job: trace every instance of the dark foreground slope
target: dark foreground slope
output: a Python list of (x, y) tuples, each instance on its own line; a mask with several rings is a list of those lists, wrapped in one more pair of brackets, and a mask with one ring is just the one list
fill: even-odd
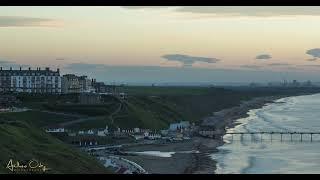
[(10, 159), (21, 162), (25, 161), (26, 162), (33, 159), (43, 163), (47, 168), (51, 169), (45, 173), (79, 173), (83, 174), (90, 173), (109, 173), (111, 172), (98, 162), (98, 161), (74, 148), (67, 145), (43, 131), (24, 122), (5, 119), (0, 119), (0, 173), (12, 173), (6, 168)]

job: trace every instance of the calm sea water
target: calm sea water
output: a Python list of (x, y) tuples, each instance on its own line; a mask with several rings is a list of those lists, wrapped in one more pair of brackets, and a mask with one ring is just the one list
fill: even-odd
[[(263, 135), (261, 140), (261, 135), (233, 135), (233, 141), (230, 135), (224, 136), (225, 144), (219, 148), (219, 153), (212, 154), (212, 158), (218, 162), (216, 173), (245, 173), (249, 174), (260, 173), (320, 173), (320, 135), (313, 135), (313, 142), (310, 142), (310, 135), (303, 135), (303, 141), (300, 143), (300, 135), (294, 135), (292, 142), (290, 135), (283, 135), (283, 142), (280, 141), (280, 135), (273, 135), (272, 142), (270, 135)], [(227, 129), (229, 132), (282, 131), (307, 131), (320, 132), (320, 94), (313, 95), (290, 97), (277, 100), (276, 103), (268, 104), (260, 109), (255, 109), (248, 112), (249, 117), (237, 120), (242, 123), (234, 128)]]

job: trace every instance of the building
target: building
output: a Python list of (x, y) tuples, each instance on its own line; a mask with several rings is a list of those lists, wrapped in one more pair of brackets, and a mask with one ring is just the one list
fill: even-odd
[(66, 94), (71, 93), (84, 93), (95, 92), (95, 91), (92, 85), (93, 81), (87, 78), (87, 76), (77, 76), (73, 74), (67, 74), (62, 76), (62, 93)]
[(40, 67), (35, 70), (31, 70), (31, 67), (27, 70), (22, 70), (22, 67), (18, 70), (12, 70), (12, 68), (5, 70), (0, 66), (0, 92), (15, 92), (38, 93), (42, 93), (61, 94), (61, 80), (59, 68), (55, 71), (50, 70), (48, 67), (43, 70), (42, 71)]
[(79, 94), (79, 103), (82, 104), (99, 104), (103, 101), (101, 101), (101, 96), (100, 94), (92, 93), (83, 93)]
[(81, 76), (79, 77), (78, 77), (80, 89), (81, 94), (82, 92), (86, 92), (88, 93), (93, 92), (91, 93), (95, 92), (95, 89), (93, 87), (92, 81), (93, 82), (91, 79), (87, 78), (87, 76)]
[(80, 93), (80, 85), (79, 80), (77, 76), (73, 74), (67, 74), (62, 76), (62, 92), (63, 94), (74, 93)]
[(66, 132), (64, 128), (60, 127), (53, 127), (46, 129), (46, 132), (51, 133), (62, 133)]
[(190, 125), (189, 121), (182, 121), (179, 123), (174, 123), (170, 124), (169, 130), (174, 131), (182, 129), (189, 128), (190, 126)]
[(93, 81), (92, 79), (93, 88), (94, 88), (96, 93), (107, 93), (109, 92), (107, 84), (106, 86), (105, 83), (101, 82), (96, 82), (95, 78)]

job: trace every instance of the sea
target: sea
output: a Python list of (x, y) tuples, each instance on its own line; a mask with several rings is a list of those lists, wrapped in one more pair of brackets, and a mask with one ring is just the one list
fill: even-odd
[[(225, 144), (218, 148), (219, 152), (209, 156), (217, 162), (217, 167), (215, 173), (220, 174), (298, 174), (306, 173), (315, 174), (320, 173), (320, 135), (313, 134), (312, 141), (310, 134), (304, 134), (301, 142), (301, 136), (298, 134), (293, 134), (292, 140), (290, 134), (282, 136), (282, 142), (280, 135), (273, 134), (271, 138), (271, 134), (255, 135), (248, 134), (244, 135), (224, 135)], [(320, 94), (309, 95), (281, 98), (272, 103), (270, 103), (259, 109), (253, 109), (248, 112), (249, 117), (236, 120), (239, 125), (232, 128), (228, 128), (226, 132), (256, 132), (260, 131), (269, 132), (320, 132)]]

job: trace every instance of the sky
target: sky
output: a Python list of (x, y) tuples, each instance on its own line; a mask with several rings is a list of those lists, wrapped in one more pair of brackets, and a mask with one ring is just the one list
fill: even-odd
[(210, 83), (221, 82), (260, 82), (290, 80), (296, 79), (301, 81), (308, 80), (317, 81), (320, 74), (320, 7), (296, 6), (290, 7), (283, 6), (251, 7), (241, 6), (214, 6), (210, 7), (198, 6), (177, 7), (159, 6), (144, 7), (140, 6), (104, 6), (98, 7), (90, 6), (50, 6), (28, 6), (24, 7), (14, 6), (2, 6), (0, 10), (0, 66), (5, 68), (14, 67), (43, 67), (60, 68), (63, 73), (86, 74), (101, 81), (110, 82), (206, 82)]

